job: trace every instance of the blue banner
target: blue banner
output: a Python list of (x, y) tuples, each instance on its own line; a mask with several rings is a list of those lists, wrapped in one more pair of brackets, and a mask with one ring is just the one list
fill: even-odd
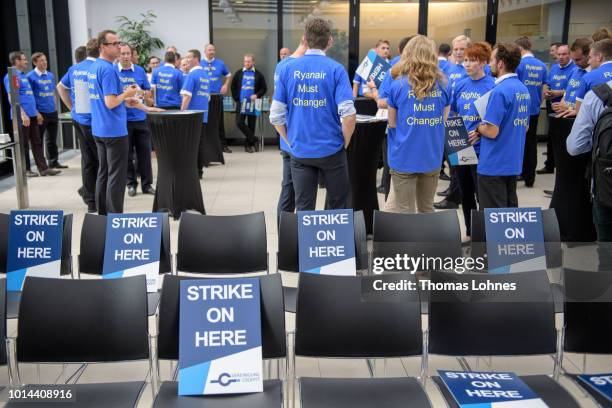
[(263, 392), (260, 299), (259, 278), (237, 278), (235, 279), (216, 279), (182, 280), (180, 287), (179, 355), (178, 395), (200, 395)]
[(59, 278), (61, 271), (61, 261), (63, 226), (63, 211), (38, 211), (24, 210), (22, 211), (11, 211), (9, 221), (9, 229), (7, 259), (7, 291), (21, 291), (26, 276), (49, 277)]
[(450, 166), (465, 165), (474, 165), (478, 163), (478, 159), (474, 147), (469, 143), (467, 130), (461, 117), (457, 116), (448, 119), (445, 123), (445, 149)]
[(159, 267), (163, 218), (163, 213), (140, 213), (138, 214), (111, 214), (107, 215), (106, 239), (104, 256), (103, 273), (103, 278), (116, 278), (146, 274), (147, 292), (157, 292), (158, 288)]
[(367, 55), (356, 70), (356, 73), (368, 83), (371, 79), (375, 83), (377, 88), (380, 86), (391, 66), (385, 59), (377, 55), (376, 50), (370, 50)]
[(546, 270), (546, 263), (544, 239), (541, 208), (485, 208), (485, 224), (489, 273), (504, 273)]
[(604, 374), (590, 374), (579, 375), (578, 378), (609, 401), (612, 402), (612, 373), (606, 373)]
[(547, 406), (516, 374), (509, 372), (462, 372), (438, 370), (439, 375), (450, 393), (461, 408), (486, 408), (491, 407), (498, 408), (546, 408)]
[(353, 209), (340, 209), (338, 210), (312, 211), (298, 211), (299, 271), (304, 272), (334, 275), (356, 275), (355, 244), (353, 218)]

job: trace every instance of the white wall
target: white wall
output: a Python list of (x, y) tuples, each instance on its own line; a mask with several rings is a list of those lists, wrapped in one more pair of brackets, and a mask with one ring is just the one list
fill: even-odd
[[(157, 16), (155, 23), (149, 28), (153, 35), (160, 38), (166, 46), (175, 45), (182, 55), (190, 48), (201, 49), (209, 39), (208, 6), (208, 0), (69, 0), (72, 44), (73, 48), (85, 43), (88, 37), (94, 36), (104, 29), (117, 29), (118, 25), (115, 20), (117, 16), (123, 15), (133, 19), (139, 18), (139, 14), (151, 9)], [(162, 58), (164, 49), (155, 53)]]

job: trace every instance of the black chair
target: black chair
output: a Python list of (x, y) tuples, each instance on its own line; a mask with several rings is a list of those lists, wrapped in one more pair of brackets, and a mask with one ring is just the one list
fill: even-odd
[[(612, 272), (593, 272), (568, 269), (563, 269), (563, 275), (565, 300), (564, 352), (584, 354), (585, 367), (587, 354), (606, 355), (612, 355)], [(578, 379), (576, 374), (566, 374), (581, 387), (602, 407), (612, 407), (612, 404), (601, 395)]]
[[(72, 238), (73, 214), (65, 214), (63, 217), (62, 242), (62, 249), (60, 271), (60, 276), (70, 275), (74, 278), (72, 263)], [(10, 214), (0, 213), (0, 273), (6, 274), (8, 250), (8, 238)], [(6, 318), (10, 319), (14, 319), (18, 318), (19, 312), (19, 306), (21, 298), (21, 292), (14, 292), (12, 291), (7, 293), (6, 303), (7, 305), (6, 314)]]
[[(494, 289), (484, 290), (432, 291), (430, 295), (428, 345), (428, 353), (461, 357), (474, 356), (501, 356), (556, 355), (554, 375), (556, 379), (560, 364), (560, 352), (557, 348), (557, 332), (555, 326), (554, 302), (548, 277), (545, 271), (528, 272), (512, 274), (492, 275), (477, 273), (458, 274), (434, 271), (430, 274), (432, 283), (438, 285), (466, 285), (472, 289), (472, 283), (479, 285), (488, 281), (494, 284), (516, 284), (515, 291)], [(580, 407), (567, 391), (552, 378), (546, 375), (519, 376), (549, 407)], [(453, 398), (440, 378), (436, 376), (433, 380), (441, 391), (450, 407), (458, 407)]]
[[(270, 408), (283, 406), (283, 385), (281, 380), (264, 380), (264, 392), (259, 393), (221, 396), (178, 396), (178, 383), (174, 381), (166, 381), (162, 383), (153, 405), (154, 407), (187, 408), (203, 407), (212, 408), (232, 408), (237, 407), (260, 408)], [(267, 360), (286, 358), (287, 354), (281, 276), (273, 273), (272, 275), (259, 276), (261, 297), (261, 309), (262, 357)], [(178, 360), (179, 352), (179, 318), (180, 296), (180, 281), (195, 278), (186, 276), (165, 275), (160, 305), (157, 346), (158, 350), (157, 356), (158, 360), (156, 365), (159, 379), (159, 359), (166, 360)]]
[[(385, 301), (362, 301), (362, 283), (373, 277), (320, 275), (301, 273), (299, 279), (295, 340), (295, 356), (321, 358), (397, 358), (422, 355), (422, 340), (421, 315), (419, 295), (417, 291), (407, 291), (385, 292)], [(431, 407), (427, 396), (416, 378), (407, 377), (403, 378), (299, 378), (301, 407), (331, 408), (412, 407)], [(409, 274), (388, 274), (375, 279), (390, 280), (405, 279), (414, 281), (414, 276)]]
[[(81, 231), (80, 248), (78, 259), (78, 275), (82, 274), (95, 275), (102, 275), (104, 258), (107, 218), (106, 220), (106, 216), (89, 213), (85, 215)], [(172, 273), (169, 217), (167, 213), (163, 213), (162, 222), (162, 234), (160, 254), (159, 274)], [(148, 310), (149, 316), (154, 315), (157, 309), (160, 296), (159, 292), (147, 293)]]
[(419, 257), (423, 255), (427, 257), (438, 257), (443, 258), (448, 257), (457, 258), (462, 256), (460, 227), (456, 211), (451, 210), (432, 213), (405, 214), (374, 211), (373, 244), (373, 258), (384, 257), (393, 257), (397, 254), (406, 254), (412, 257)]
[[(557, 268), (562, 266), (562, 256), (560, 232), (555, 210), (553, 209), (542, 209), (542, 215), (546, 260), (547, 268)], [(484, 257), (486, 253), (486, 236), (484, 211), (478, 210), (471, 210), (471, 255), (473, 258), (480, 257)]]
[[(144, 275), (120, 279), (98, 280), (73, 280), (27, 277), (24, 285), (16, 343), (16, 366), (10, 371), (15, 374), (14, 383), (21, 383), (19, 376), (19, 363), (84, 364), (149, 360), (149, 368), (153, 370), (148, 329), (146, 286)], [(99, 407), (135, 407), (146, 385), (145, 381), (124, 382), (85, 384), (73, 384), (76, 400), (74, 406), (90, 408)], [(22, 403), (9, 403), (7, 407), (22, 407)]]
[[(6, 345), (7, 334), (6, 313), (7, 309), (6, 296), (6, 279), (1, 277), (0, 282), (0, 343), (5, 346), (0, 346), (0, 365), (4, 366), (8, 363)], [(0, 386), (0, 392), (5, 388)]]
[[(299, 272), (299, 255), (298, 234), (297, 213), (281, 212), (280, 219), (278, 237), (277, 266), (277, 271), (294, 272)], [(368, 259), (366, 235), (366, 229), (363, 211), (354, 211), (354, 218), (355, 251), (356, 259), (356, 270), (368, 269)], [(296, 309), (297, 288), (284, 286), (283, 289), (285, 300), (286, 311), (290, 313), (295, 313)]]
[(265, 220), (263, 212), (240, 215), (224, 216), (211, 216), (184, 212), (181, 216), (178, 235), (178, 248), (176, 256), (177, 272), (183, 272), (205, 274), (241, 274), (268, 271), (267, 241)]

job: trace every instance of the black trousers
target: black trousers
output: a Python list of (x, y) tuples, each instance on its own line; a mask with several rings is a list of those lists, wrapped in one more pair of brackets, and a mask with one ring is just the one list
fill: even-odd
[(517, 179), (516, 175), (508, 176), (490, 176), (478, 174), (477, 178), (478, 182), (478, 190), (480, 209), (483, 210), (486, 208), (511, 208), (518, 207), (518, 197), (516, 191), (517, 183)]
[(223, 106), (223, 98), (221, 98), (221, 102), (220, 115), (218, 122), (218, 130), (219, 138), (222, 148), (224, 148), (228, 146), (228, 144), (227, 140), (225, 136), (225, 129), (224, 122), (225, 114)]
[(531, 115), (529, 125), (526, 135), (523, 163), (522, 175), (527, 186), (528, 185), (533, 185), (535, 180), (537, 163), (537, 130), (539, 115)]
[(291, 158), (290, 154), (284, 151), (280, 151), (283, 159), (283, 173), (281, 185), (281, 191), (277, 207), (277, 216), (279, 222), (280, 220), (280, 215), (282, 211), (293, 213), (295, 209), (295, 194), (291, 171)]
[(40, 128), (37, 122), (37, 117), (30, 117), (30, 125), (26, 127), (22, 126), (25, 144), (24, 147), (26, 170), (31, 171), (31, 165), (29, 155), (29, 148), (31, 149), (37, 168), (39, 172), (43, 171), (48, 168), (47, 164), (45, 160), (43, 148), (39, 130)]
[(40, 113), (43, 117), (43, 123), (39, 127), (40, 139), (45, 141), (47, 153), (47, 161), (50, 167), (58, 162), (58, 148), (57, 144), (58, 126), (58, 113), (57, 112), (45, 113)]
[(478, 192), (477, 183), (477, 165), (465, 165), (463, 166), (456, 166), (456, 171), (462, 194), (462, 198), (461, 202), (466, 228), (466, 235), (471, 237), (471, 210), (476, 209), (477, 207)]
[(235, 118), (235, 123), (239, 130), (245, 135), (246, 139), (245, 146), (255, 146), (258, 140), (255, 134), (255, 130), (257, 117), (252, 115), (245, 115), (240, 113), (240, 105), (238, 102)]
[(388, 165), (388, 160), (387, 153), (388, 155), (387, 136), (383, 140), (382, 148), (383, 162), (383, 170), (381, 180), (381, 186), (383, 187), (385, 194), (385, 200), (389, 193), (391, 180), (390, 169)]
[(460, 184), (458, 178), (456, 166), (449, 166), (450, 176), (451, 180), (449, 185), (448, 194), (446, 198), (449, 201), (459, 204), (462, 200), (462, 193)]
[(203, 169), (206, 165), (206, 159), (205, 155), (206, 147), (206, 131), (207, 123), (202, 123), (198, 153), (198, 171), (201, 177)]
[(151, 134), (146, 121), (127, 121), (129, 145), (127, 176), (127, 185), (136, 188), (138, 185), (136, 168), (140, 176), (143, 193), (151, 187), (153, 180), (151, 157)]
[(553, 144), (553, 139), (556, 132), (556, 119), (551, 117), (550, 114), (555, 113), (552, 109), (552, 105), (550, 101), (546, 101), (547, 115), (549, 123), (548, 131), (547, 136), (547, 158), (544, 164), (546, 168), (551, 170), (555, 168), (555, 160)]
[(83, 196), (85, 201), (89, 204), (95, 204), (95, 199), (97, 174), (99, 165), (97, 147), (91, 130), (91, 126), (80, 124), (73, 120), (73, 124), (79, 141), (79, 145), (81, 153), (81, 170), (83, 189)]
[(347, 208), (348, 204), (349, 183), (347, 159), (345, 149), (343, 148), (336, 153), (326, 157), (318, 158), (297, 158), (293, 155), (290, 162), (293, 185), (295, 192), (295, 202), (296, 210), (300, 211), (307, 210), (315, 210), (319, 172), (322, 173), (324, 182), (326, 189), (326, 209), (340, 209)]
[(96, 184), (96, 200), (98, 212), (101, 216), (110, 213), (123, 213), (123, 208), (126, 185), (129, 144), (129, 139), (127, 135), (120, 137), (113, 137), (105, 138), (95, 137), (99, 161), (99, 166)]

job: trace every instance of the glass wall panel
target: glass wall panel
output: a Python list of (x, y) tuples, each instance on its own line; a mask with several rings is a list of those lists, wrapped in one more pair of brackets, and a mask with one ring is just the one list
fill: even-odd
[(302, 36), (304, 28), (304, 23), (309, 17), (314, 16), (321, 17), (330, 20), (333, 26), (333, 31), (334, 45), (328, 52), (328, 56), (338, 61), (346, 67), (348, 66), (348, 59), (349, 45), (348, 41), (349, 29), (349, 0), (283, 0), (283, 46), (289, 48), (293, 51), (298, 46)]
[(539, 0), (523, 1), (501, 0), (498, 11), (497, 42), (511, 42), (523, 35), (530, 37), (533, 44), (533, 54), (544, 62), (550, 62), (549, 47), (551, 42), (560, 42), (562, 38), (565, 0)]
[(578, 1), (573, 1), (571, 6), (569, 30), (569, 43), (573, 42), (576, 38), (585, 37), (590, 38), (593, 32), (600, 27), (607, 27), (612, 30), (612, 18), (611, 5), (609, 0), (582, 0)]
[(432, 38), (437, 44), (444, 43), (451, 44), (452, 39), (459, 35), (465, 35), (469, 37), (474, 41), (485, 41), (486, 20), (487, 4), (486, 0), (458, 1), (430, 1), (428, 5), (428, 24), (427, 29), (428, 37)]
[(385, 39), (390, 42), (391, 54), (391, 58), (397, 54), (398, 43), (400, 39), (409, 35), (415, 35), (418, 31), (418, 20), (419, 4), (418, 0), (407, 1), (405, 0), (362, 0), (360, 6), (359, 60), (363, 59), (370, 49), (374, 48), (379, 39)]

